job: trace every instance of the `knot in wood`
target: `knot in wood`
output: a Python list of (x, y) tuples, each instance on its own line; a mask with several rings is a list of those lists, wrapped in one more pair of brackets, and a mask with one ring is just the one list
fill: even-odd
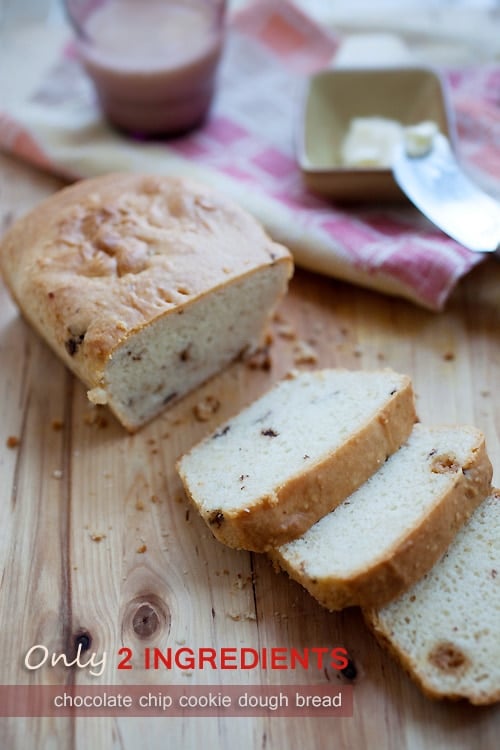
[(89, 650), (92, 644), (92, 638), (89, 632), (85, 630), (79, 630), (74, 636), (74, 647), (75, 653), (77, 652), (79, 647), (82, 653)]
[(139, 638), (148, 638), (155, 634), (160, 626), (160, 620), (157, 611), (149, 604), (144, 603), (138, 608), (132, 620), (132, 626), (134, 631)]
[(124, 620), (124, 630), (130, 634), (141, 640), (157, 640), (161, 637), (167, 635), (170, 627), (170, 612), (166, 604), (161, 598), (154, 594), (138, 596), (130, 602), (126, 608)]

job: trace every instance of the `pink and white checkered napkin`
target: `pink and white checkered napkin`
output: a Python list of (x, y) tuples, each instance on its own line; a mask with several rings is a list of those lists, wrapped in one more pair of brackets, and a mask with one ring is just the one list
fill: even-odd
[[(306, 191), (294, 155), (294, 131), (298, 113), (298, 96), (306, 74), (326, 66), (336, 51), (337, 41), (285, 0), (259, 0), (232, 18), (226, 51), (220, 73), (218, 93), (209, 120), (202, 129), (178, 139), (161, 142), (133, 140), (114, 132), (99, 113), (91, 86), (68, 46), (25, 101), (2, 109), (0, 97), (0, 145), (46, 169), (74, 178), (121, 170), (192, 175), (227, 192), (261, 219), (273, 236), (292, 248), (297, 265), (384, 292), (407, 298), (429, 309), (441, 310), (456, 282), (482, 259), (480, 255), (469, 252), (431, 226), (411, 206), (391, 207), (340, 208)], [(458, 127), (461, 153), (476, 180), (500, 196), (500, 111), (494, 97), (500, 89), (500, 66), (493, 66), (447, 72)]]

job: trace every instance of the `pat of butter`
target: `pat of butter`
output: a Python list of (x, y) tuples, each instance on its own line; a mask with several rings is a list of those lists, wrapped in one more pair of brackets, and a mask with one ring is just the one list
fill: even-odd
[(387, 168), (391, 167), (394, 149), (401, 141), (403, 137), (403, 127), (399, 122), (386, 118), (373, 116), (375, 117), (356, 117), (351, 120), (348, 131), (341, 147), (341, 166), (362, 168), (366, 167)]
[(342, 167), (355, 168), (391, 168), (395, 150), (402, 141), (409, 156), (422, 156), (431, 149), (434, 136), (438, 131), (438, 125), (430, 120), (411, 126), (405, 127), (398, 121), (383, 117), (373, 116), (371, 117), (356, 117), (351, 120), (347, 133), (341, 145), (340, 159)]
[(425, 156), (432, 148), (435, 135), (438, 133), (438, 127), (436, 123), (432, 121), (425, 121), (416, 125), (406, 127), (404, 132), (405, 140), (405, 146), (406, 154), (411, 157), (418, 157)]

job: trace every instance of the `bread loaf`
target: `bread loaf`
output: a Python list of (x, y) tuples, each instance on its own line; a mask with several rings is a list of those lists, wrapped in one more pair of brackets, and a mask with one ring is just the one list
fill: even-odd
[(307, 372), (282, 382), (195, 447), (178, 462), (178, 470), (187, 492), (216, 537), (231, 547), (262, 551), (299, 536), (364, 482), (408, 437), (416, 418), (411, 383), (408, 377), (387, 370), (374, 372), (335, 370)]
[(365, 611), (365, 618), (379, 640), (397, 658), (423, 691), (431, 698), (466, 699), (475, 704), (489, 704), (500, 700), (500, 490), (494, 490), (489, 498), (479, 506), (469, 521), (460, 531), (447, 552), (425, 577), (399, 598), (381, 609)]
[(353, 605), (378, 606), (387, 602), (407, 589), (429, 570), (450, 544), (458, 530), (490, 490), (492, 470), (485, 448), (484, 436), (477, 429), (466, 427), (446, 427), (432, 428), (416, 425), (405, 446), (398, 451), (362, 486), (332, 512), (320, 520), (300, 538), (271, 552), (271, 557), (294, 579), (303, 585), (321, 604), (332, 611)]
[(293, 268), (289, 251), (270, 240), (258, 223), (245, 211), (205, 187), (183, 179), (119, 174), (79, 182), (53, 195), (10, 229), (0, 246), (0, 263), (4, 278), (26, 318), (87, 387), (90, 401), (107, 405), (131, 432), (160, 412), (166, 406), (213, 375), (241, 353), (257, 347), (271, 309), (284, 293)]

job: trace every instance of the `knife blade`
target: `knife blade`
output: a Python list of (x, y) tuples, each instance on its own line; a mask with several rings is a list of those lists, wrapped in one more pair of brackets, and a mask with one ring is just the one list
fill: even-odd
[(466, 176), (458, 162), (447, 138), (438, 132), (433, 139), (432, 146), (426, 154), (419, 156), (410, 156), (404, 143), (399, 144), (395, 151), (392, 167), (396, 182), (409, 199), (425, 216), (448, 235), (467, 248), (475, 252), (492, 253), (500, 250), (500, 204), (482, 190)]

